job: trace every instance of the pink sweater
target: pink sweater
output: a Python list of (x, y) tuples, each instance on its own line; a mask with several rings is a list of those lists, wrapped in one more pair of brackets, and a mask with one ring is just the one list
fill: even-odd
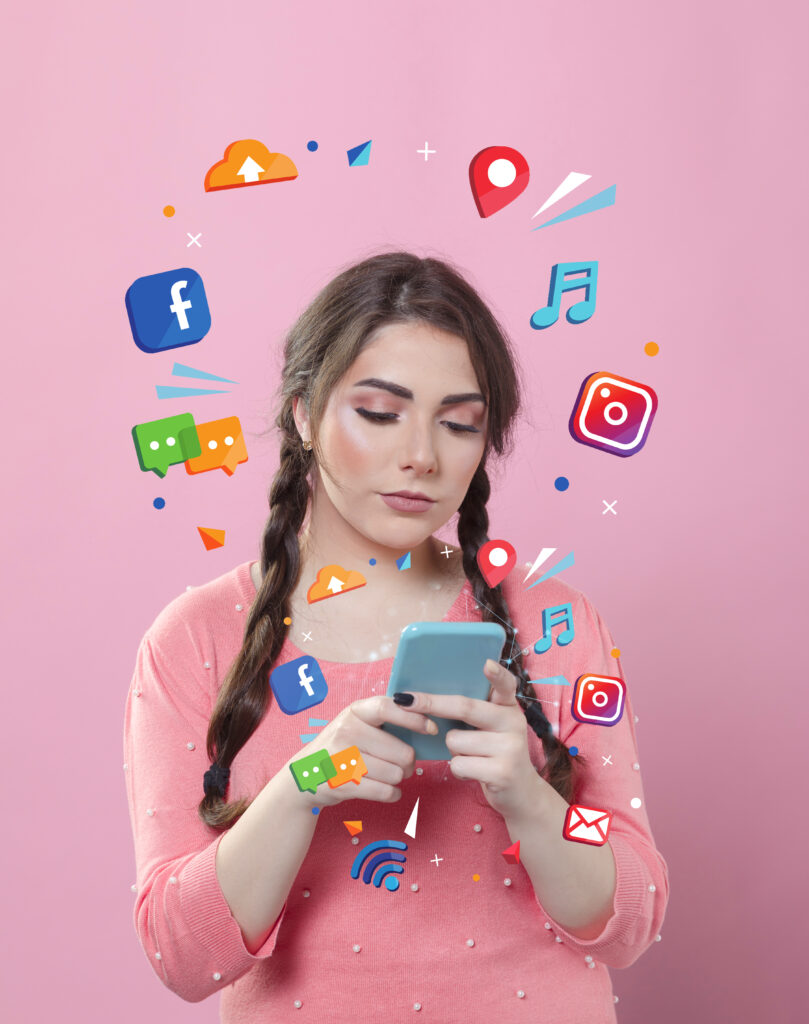
[[(196, 813), (208, 760), (204, 742), (214, 697), (241, 644), (246, 613), (256, 594), (248, 561), (207, 584), (182, 593), (162, 610), (141, 641), (125, 710), (124, 743), (125, 778), (134, 839), (137, 883), (134, 923), (142, 948), (160, 981), (184, 1000), (196, 1003), (220, 991), (223, 1024), (306, 1021), (322, 1024), (394, 1024), (415, 1019), (424, 1024), (512, 1023), (597, 1024), (616, 1021), (608, 967), (628, 967), (656, 940), (668, 898), (667, 867), (651, 836), (640, 776), (630, 682), (622, 720), (610, 727), (579, 723), (570, 713), (572, 686), (534, 685), (557, 736), (586, 755), (590, 766), (575, 802), (613, 812), (609, 838), (618, 871), (613, 915), (599, 937), (584, 942), (568, 933), (542, 908), (523, 865), (507, 863), (501, 853), (512, 843), (502, 817), (489, 806), (476, 780), (456, 780), (445, 762), (417, 762), (417, 772), (401, 783), (402, 799), (392, 804), (352, 800), (321, 809), (312, 842), (272, 933), (254, 956), (249, 952), (217, 882), (214, 857), (222, 835), (204, 825)], [(573, 684), (582, 673), (624, 677), (607, 628), (586, 597), (557, 578), (528, 589), (518, 568), (502, 584), (515, 626), (528, 651), (523, 661), (532, 680), (563, 674)], [(286, 716), (272, 698), (267, 715), (232, 764), (228, 797), (253, 796), (304, 744), (309, 716), (330, 721), (350, 700), (385, 692), (392, 658), (350, 665), (319, 660), (328, 685), (327, 699), (309, 711)], [(368, 842), (393, 838), (408, 843), (400, 888), (394, 893), (349, 877), (354, 857)], [(543, 608), (568, 602), (572, 602), (576, 639), (538, 656), (534, 651)], [(468, 581), (444, 620), (480, 620)], [(541, 743), (526, 725), (533, 764), (545, 764)], [(402, 832), (419, 797), (416, 839)], [(354, 818), (364, 823), (356, 845), (342, 821)], [(278, 664), (304, 653), (286, 638)]]

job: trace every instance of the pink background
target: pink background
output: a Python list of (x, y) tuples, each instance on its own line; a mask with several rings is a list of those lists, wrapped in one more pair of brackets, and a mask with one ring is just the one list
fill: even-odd
[[(614, 632), (639, 720), (640, 759), (655, 838), (671, 869), (671, 900), (661, 939), (630, 970), (612, 971), (620, 1021), (797, 1021), (806, 970), (797, 940), (806, 902), (805, 732), (807, 721), (803, 658), (790, 655), (804, 592), (806, 536), (805, 318), (806, 150), (806, 6), (796, 3), (474, 3), (155, 3), (84, 3), (9, 11), (1, 73), (5, 99), (4, 406), (7, 411), (4, 620), (11, 657), (4, 677), (4, 948), (0, 1011), (16, 1024), (50, 1020), (217, 1021), (219, 997), (189, 1005), (159, 985), (138, 944), (132, 923), (134, 864), (122, 768), (123, 712), (138, 640), (162, 607), (177, 594), (257, 555), (278, 446), (254, 435), (270, 421), (283, 332), (337, 269), (382, 247), (447, 256), (468, 273), (509, 329), (523, 367), (528, 403), (516, 453), (495, 478), (490, 536), (510, 538), (523, 562), (548, 545), (577, 556), (565, 578), (592, 598)], [(162, 480), (138, 468), (130, 432), (135, 423), (189, 410), (200, 420), (240, 415), (250, 457), (231, 479), (218, 471), (191, 477), (179, 465)], [(136, 277), (185, 266), (204, 276), (213, 328), (199, 345), (151, 355), (135, 348), (123, 296)], [(566, 421), (583, 377), (603, 368), (655, 388), (660, 407), (644, 450), (624, 460), (573, 442)], [(301, 173), (295, 182), (205, 194), (202, 178), (230, 141), (253, 137), (292, 157)], [(478, 216), (466, 181), (470, 157), (493, 143), (516, 147), (531, 164), (530, 186), (511, 206), (485, 221)], [(596, 313), (588, 323), (531, 330), (528, 317), (545, 302), (552, 263), (589, 259), (601, 263)], [(175, 360), (237, 380), (229, 395), (158, 401), (154, 384), (196, 385), (170, 374)], [(530, 227), (615, 183), (615, 207), (532, 233)], [(571, 169), (591, 173), (591, 180), (540, 218), (531, 216)], [(206, 552), (195, 526), (226, 528), (226, 547)], [(345, 150), (372, 138), (369, 166), (349, 168)], [(552, 486), (559, 474), (572, 481), (565, 494)]]

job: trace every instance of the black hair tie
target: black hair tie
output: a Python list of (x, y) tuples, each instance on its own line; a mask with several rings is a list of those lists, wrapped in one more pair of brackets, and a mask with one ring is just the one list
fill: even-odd
[(228, 784), (231, 770), (221, 767), (215, 760), (204, 774), (204, 792), (206, 797), (214, 795), (223, 797)]

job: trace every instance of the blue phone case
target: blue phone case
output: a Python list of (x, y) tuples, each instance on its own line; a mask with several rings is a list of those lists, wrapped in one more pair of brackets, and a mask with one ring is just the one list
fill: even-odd
[[(388, 697), (399, 691), (419, 691), (434, 694), (458, 694), (484, 700), (489, 696), (490, 684), (482, 669), (487, 657), (499, 663), (506, 637), (504, 628), (496, 623), (466, 622), (415, 622), (405, 627), (400, 638), (387, 690)], [(416, 760), (450, 760), (452, 756), (445, 742), (446, 731), (453, 728), (473, 729), (463, 721), (432, 717), (439, 729), (438, 735), (428, 735), (385, 722), (381, 727), (414, 747)]]

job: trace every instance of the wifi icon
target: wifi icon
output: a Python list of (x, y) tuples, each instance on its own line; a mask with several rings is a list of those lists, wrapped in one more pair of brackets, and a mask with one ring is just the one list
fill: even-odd
[[(362, 879), (365, 884), (373, 883), (378, 889), (384, 880), (385, 887), (392, 892), (399, 888), (399, 879), (395, 876), (404, 872), (401, 865), (407, 860), (402, 853), (391, 852), (389, 848), (396, 850), (407, 850), (407, 844), (396, 840), (381, 840), (370, 843), (357, 853), (350, 872), (353, 879), (359, 878), (361, 869), (363, 873)], [(375, 851), (381, 851), (370, 858), (363, 868), (363, 862)], [(386, 861), (394, 861), (399, 863), (389, 864), (382, 864)]]

